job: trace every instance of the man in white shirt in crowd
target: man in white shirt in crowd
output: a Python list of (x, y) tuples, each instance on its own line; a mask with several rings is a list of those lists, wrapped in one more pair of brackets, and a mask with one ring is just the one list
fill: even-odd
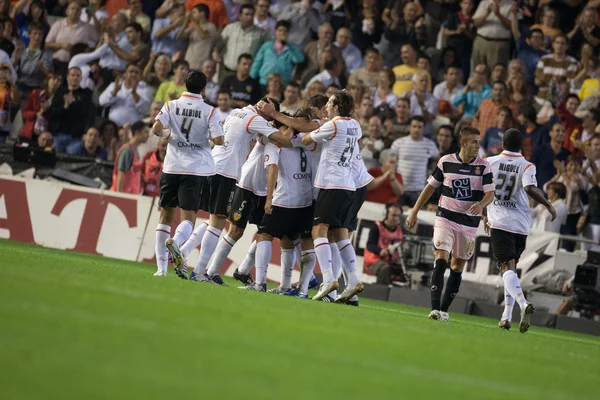
[(104, 92), (100, 95), (99, 104), (104, 107), (110, 107), (109, 115), (109, 119), (117, 124), (118, 126), (122, 126), (128, 122), (132, 123), (139, 120), (142, 120), (149, 110), (152, 97), (152, 91), (141, 79), (141, 68), (135, 64), (128, 64), (123, 78), (119, 77), (106, 88)]
[(216, 111), (222, 123), (224, 123), (227, 117), (232, 111), (232, 102), (231, 95), (228, 91), (222, 90), (218, 92), (217, 103), (218, 107)]
[(464, 85), (459, 82), (460, 71), (459, 67), (451, 65), (447, 67), (444, 74), (444, 80), (435, 86), (433, 92), (433, 96), (439, 101), (443, 101), (448, 103), (455, 113), (458, 109), (450, 103), (453, 96), (459, 93), (464, 89)]
[(342, 72), (343, 66), (335, 57), (331, 56), (324, 62), (324, 70), (316, 75), (311, 79), (309, 81), (306, 86), (309, 87), (312, 83), (316, 81), (320, 81), (326, 88), (332, 85), (336, 85), (337, 87), (341, 87), (340, 83), (339, 78)]
[(364, 66), (364, 60), (360, 50), (357, 46), (352, 43), (352, 33), (350, 29), (343, 27), (336, 32), (336, 40), (334, 43), (341, 51), (349, 74), (355, 71), (355, 70)]

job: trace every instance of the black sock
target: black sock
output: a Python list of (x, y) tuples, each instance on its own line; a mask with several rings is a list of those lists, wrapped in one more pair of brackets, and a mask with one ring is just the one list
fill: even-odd
[(431, 302), (432, 310), (440, 310), (440, 306), (441, 298), (442, 293), (444, 284), (444, 274), (448, 264), (448, 262), (442, 259), (437, 259), (435, 263), (434, 269), (431, 276)]
[(461, 284), (462, 278), (462, 272), (456, 272), (451, 270), (443, 300), (440, 310), (447, 312), (450, 306), (458, 292)]

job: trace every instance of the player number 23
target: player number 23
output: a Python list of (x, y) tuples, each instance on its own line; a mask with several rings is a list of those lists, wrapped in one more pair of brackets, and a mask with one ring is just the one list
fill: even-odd
[(504, 201), (510, 200), (515, 186), (516, 180), (516, 174), (510, 174), (500, 173), (497, 178), (495, 188), (495, 195), (496, 199), (501, 200), (506, 200)]

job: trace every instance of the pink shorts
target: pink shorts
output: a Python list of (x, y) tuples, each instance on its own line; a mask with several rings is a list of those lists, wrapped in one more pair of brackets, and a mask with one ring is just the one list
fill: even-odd
[(473, 256), (475, 245), (475, 237), (464, 233), (452, 228), (438, 219), (436, 219), (434, 226), (433, 243), (435, 249), (450, 252), (455, 259), (468, 260)]

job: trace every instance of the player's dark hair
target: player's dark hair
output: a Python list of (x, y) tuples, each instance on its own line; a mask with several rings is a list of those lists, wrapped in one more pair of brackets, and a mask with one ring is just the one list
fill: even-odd
[(521, 132), (519, 130), (511, 128), (505, 131), (502, 138), (503, 149), (513, 152), (519, 152), (522, 148), (523, 140)]
[(209, 7), (205, 4), (199, 4), (193, 7), (194, 8), (198, 10), (198, 12), (204, 13), (206, 17), (206, 19), (209, 19), (210, 17), (210, 11)]
[[(273, 125), (276, 129), (280, 129), (281, 127), (286, 126), (281, 122), (275, 119), (274, 118), (272, 123)], [(292, 116), (288, 113), (284, 111), (285, 112), (281, 112), (281, 114), (287, 116), (287, 117), (291, 117)]]
[(546, 192), (547, 191), (552, 190), (556, 192), (557, 196), (561, 199), (565, 199), (566, 198), (567, 190), (565, 185), (561, 182), (553, 182), (548, 184)]
[(126, 28), (132, 28), (138, 33), (142, 33), (143, 35), (143, 29), (141, 25), (139, 23), (135, 22), (132, 22), (128, 24), (127, 23)]
[(346, 91), (338, 91), (332, 95), (333, 99), (332, 106), (337, 106), (339, 115), (343, 117), (349, 117), (354, 110), (354, 100), (350, 93)]
[(459, 133), (459, 142), (463, 142), (462, 141), (469, 136), (471, 136), (475, 135), (479, 137), (481, 132), (477, 129), (473, 127), (469, 126), (466, 127), (462, 128)]
[(141, 130), (142, 130), (148, 126), (146, 123), (140, 120), (135, 122), (134, 122), (131, 127), (131, 131), (134, 136), (135, 134), (135, 133)]
[(190, 70), (186, 78), (186, 88), (188, 92), (196, 94), (200, 94), (205, 87), (207, 83), (207, 78), (205, 74), (200, 71), (196, 70)]
[(260, 101), (267, 103), (270, 101), (274, 106), (276, 111), (280, 112), (280, 104), (276, 99), (268, 97), (263, 97)]
[(311, 107), (315, 107), (319, 109), (323, 108), (326, 104), (327, 104), (328, 100), (327, 96), (323, 94), (316, 94), (312, 96), (307, 100), (307, 106)]
[(281, 20), (277, 22), (275, 26), (275, 30), (276, 30), (280, 27), (285, 27), (288, 31), (289, 33), (290, 27), (291, 25), (289, 21), (285, 20)]
[(294, 115), (295, 118), (303, 118), (309, 121), (316, 119), (316, 116), (312, 108), (308, 107), (303, 107), (298, 109)]
[(253, 58), (251, 54), (247, 53), (243, 53), (238, 57), (237, 64), (238, 64), (244, 59), (250, 59), (248, 60), (253, 61)]

